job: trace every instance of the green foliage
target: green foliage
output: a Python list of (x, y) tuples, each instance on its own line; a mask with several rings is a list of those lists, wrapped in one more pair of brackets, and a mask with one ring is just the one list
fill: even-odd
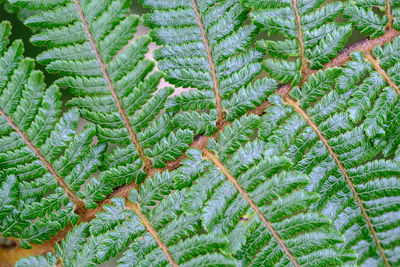
[(144, 24), (151, 28), (150, 36), (158, 44), (164, 46), (154, 52), (154, 56), (158, 63), (159, 68), (166, 73), (166, 80), (175, 85), (187, 88), (195, 88), (202, 91), (185, 93), (170, 99), (167, 107), (186, 111), (175, 120), (176, 127), (188, 128), (198, 133), (205, 132), (208, 136), (216, 131), (215, 122), (218, 118), (215, 108), (219, 108), (216, 104), (216, 98), (221, 97), (222, 101), (221, 106), (226, 115), (227, 121), (232, 121), (261, 103), (276, 89), (276, 82), (270, 79), (264, 79), (254, 86), (250, 84), (254, 77), (262, 71), (259, 63), (262, 59), (263, 54), (250, 46), (257, 31), (256, 26), (244, 24), (249, 10), (242, 5), (239, 0), (202, 1), (168, 1), (164, 4), (159, 1), (147, 0), (140, 0), (145, 7), (151, 8), (154, 12), (144, 15)]
[[(139, 0), (150, 12), (141, 18), (130, 11), (131, 0), (9, 0), (7, 10), (27, 15), (20, 19), (34, 31), (31, 42), (43, 48), (36, 60), (57, 78), (47, 90), (43, 74), (35, 70), (34, 60), (23, 57), (22, 41), (9, 42), (11, 28), (8, 22), (0, 22), (0, 235), (13, 238), (25, 249), (53, 238), (58, 241), (52, 251), (46, 254), (21, 259), (15, 266), (95, 266), (116, 258), (121, 266), (400, 266), (400, 201), (400, 51), (399, 0), (369, 0), (342, 1), (302, 0)], [(343, 49), (354, 30), (368, 35), (367, 39)], [(160, 88), (163, 79), (175, 86), (190, 89), (177, 95), (173, 87)], [(141, 20), (150, 28), (149, 36), (136, 34)], [(148, 56), (151, 41), (160, 46), (153, 54), (158, 66)], [(63, 104), (59, 88), (66, 88), (72, 94)]]
[[(343, 234), (346, 241), (338, 247), (354, 249), (358, 254), (357, 263), (373, 266), (379, 266), (383, 264), (382, 258), (377, 251), (377, 245), (366, 219), (345, 175), (348, 175), (369, 218), (390, 264), (394, 266), (399, 265), (397, 254), (398, 211), (399, 162), (391, 159), (390, 155), (398, 148), (397, 127), (391, 128), (399, 123), (398, 110), (400, 106), (399, 97), (393, 88), (387, 86), (384, 78), (374, 71), (361, 52), (352, 55), (354, 61), (349, 61), (343, 69), (328, 69), (313, 76), (300, 88), (293, 88), (291, 95), (312, 121), (326, 141), (334, 154), (329, 151), (327, 146), (308, 122), (279, 97), (275, 96), (269, 100), (275, 105), (268, 108), (260, 128), (262, 139), (268, 142), (266, 146), (266, 156), (287, 156), (294, 164), (294, 169), (310, 176), (311, 181), (307, 189), (320, 194), (320, 199), (314, 203), (312, 209), (328, 216), (332, 221), (336, 229)], [(393, 44), (387, 44), (384, 48), (376, 47), (373, 53), (385, 67), (385, 60), (394, 59), (394, 50), (400, 40), (396, 38)]]
[[(217, 145), (212, 138), (207, 146), (216, 153), (231, 174), (236, 177), (239, 185), (254, 202), (267, 220), (271, 222), (272, 226), (294, 256), (299, 265), (305, 266), (311, 261), (317, 266), (334, 266), (355, 258), (354, 252), (334, 248), (336, 244), (341, 244), (344, 240), (339, 234), (332, 230), (328, 218), (322, 215), (308, 211), (309, 207), (318, 200), (318, 195), (303, 190), (310, 180), (307, 176), (293, 170), (289, 159), (282, 157), (274, 157), (264, 156), (264, 143), (257, 139), (249, 142), (249, 137), (257, 126), (252, 120), (256, 120), (256, 116), (247, 118), (243, 117), (240, 122), (241, 127), (227, 127), (219, 136)], [(240, 266), (285, 266), (290, 265), (290, 261), (280, 245), (247, 201), (243, 194), (239, 193), (232, 182), (227, 179), (218, 167), (204, 160), (193, 172), (201, 172), (201, 176), (188, 192), (187, 198), (183, 203), (183, 211), (193, 215), (201, 213), (202, 223), (206, 231), (214, 235), (223, 234), (229, 239), (229, 246), (223, 250), (237, 259)], [(200, 153), (191, 152), (196, 156), (193, 160), (200, 161)], [(226, 155), (233, 155), (229, 159)]]
[(18, 40), (9, 45), (10, 25), (3, 21), (0, 25), (0, 110), (2, 114), (0, 121), (0, 230), (3, 237), (11, 236), (20, 240), (20, 244), (25, 247), (43, 242), (56, 234), (70, 223), (75, 224), (78, 218), (74, 211), (74, 200), (59, 182), (50, 168), (63, 178), (66, 185), (72, 192), (77, 193), (84, 183), (91, 184), (90, 175), (98, 169), (105, 149), (105, 145), (91, 145), (96, 130), (91, 124), (78, 133), (77, 128), (79, 120), (79, 114), (76, 109), (72, 109), (61, 116), (61, 103), (59, 88), (55, 86), (45, 89), (43, 73), (34, 70), (35, 65), (32, 59), (24, 58), (22, 42)]
[(141, 207), (143, 213), (161, 241), (167, 248), (174, 261), (181, 266), (208, 266), (215, 263), (225, 266), (235, 266), (234, 259), (220, 252), (227, 246), (227, 239), (222, 235), (218, 235), (201, 233), (201, 223), (199, 215), (187, 215), (183, 213), (181, 207), (187, 193), (186, 189), (176, 190), (172, 185), (172, 173), (165, 172), (154, 176), (153, 180), (149, 179), (141, 186), (140, 191), (133, 190), (128, 201), (122, 198), (113, 198), (110, 204), (104, 205), (104, 212), (100, 212), (90, 223), (82, 223), (66, 236), (60, 245), (56, 245), (54, 254), (50, 254), (45, 258), (41, 256), (21, 260), (16, 266), (40, 266), (52, 266), (57, 258), (63, 261), (63, 266), (91, 266), (105, 262), (111, 257), (123, 252), (122, 256), (119, 260), (119, 266), (165, 266), (169, 263), (167, 257), (155, 239), (146, 229), (146, 225), (132, 207), (134, 205)]
[[(293, 1), (298, 4), (294, 7), (293, 2), (284, 0), (274, 1), (245, 0), (246, 5), (252, 8), (251, 17), (256, 25), (269, 36), (277, 34), (285, 38), (285, 40), (277, 41), (273, 39), (263, 40), (258, 42), (258, 48), (272, 56), (263, 62), (263, 67), (272, 77), (277, 79), (284, 83), (292, 82), (293, 85), (298, 84), (304, 76), (302, 72), (305, 63), (312, 69), (320, 69), (334, 57), (337, 56), (338, 51), (342, 49), (351, 33), (351, 25), (335, 22), (335, 20), (340, 14), (343, 8), (343, 4), (338, 1), (331, 2), (321, 7), (324, 1), (316, 0)], [(295, 9), (296, 9), (300, 17), (300, 31), (299, 33)], [(305, 48), (301, 52), (301, 46)]]
[[(59, 73), (62, 77), (55, 82), (58, 86), (68, 89), (75, 96), (66, 106), (79, 108), (81, 116), (86, 120), (95, 124), (99, 141), (120, 145), (121, 149), (109, 155), (111, 157), (118, 157), (114, 154), (130, 154), (130, 160), (121, 162), (106, 170), (90, 185), (86, 186), (86, 194), (82, 195), (89, 208), (94, 208), (98, 202), (111, 193), (113, 188), (133, 182), (140, 183), (146, 175), (141, 162), (149, 158), (155, 168), (164, 167), (166, 163), (181, 156), (193, 139), (193, 133), (187, 130), (183, 131), (177, 130), (173, 127), (172, 114), (164, 114), (164, 107), (168, 98), (175, 91), (169, 87), (157, 90), (163, 74), (154, 70), (154, 62), (145, 58), (150, 40), (146, 35), (135, 39), (139, 19), (137, 15), (129, 14), (130, 1), (125, 0), (80, 1), (78, 6), (73, 0), (54, 2), (44, 1), (10, 1), (20, 7), (35, 9), (45, 9), (24, 21), (26, 25), (43, 30), (30, 39), (35, 44), (49, 48), (38, 56), (38, 61), (47, 65), (47, 70), (52, 73)], [(82, 10), (83, 18), (78, 10)]]
[[(372, 1), (368, 0), (357, 0), (359, 1), (350, 2), (346, 3), (343, 13), (343, 16), (349, 19), (350, 22), (354, 25), (356, 29), (363, 33), (370, 35), (371, 38), (375, 38), (380, 36), (384, 34), (388, 23), (392, 23), (394, 28), (398, 30), (400, 29), (400, 25), (398, 21), (400, 13), (400, 2), (396, 0), (392, 1), (376, 0)], [(385, 12), (387, 3), (390, 3), (391, 12), (391, 16), (394, 21), (389, 22), (388, 14)], [(386, 14), (382, 15), (383, 11)]]

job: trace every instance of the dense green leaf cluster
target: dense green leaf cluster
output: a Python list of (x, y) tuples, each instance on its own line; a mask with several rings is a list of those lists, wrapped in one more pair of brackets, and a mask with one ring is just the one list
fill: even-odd
[[(260, 128), (260, 136), (267, 142), (266, 149), (269, 156), (284, 156), (290, 158), (296, 170), (310, 176), (311, 182), (306, 189), (320, 194), (320, 199), (313, 204), (312, 210), (319, 211), (331, 219), (335, 228), (343, 234), (346, 240), (345, 244), (338, 247), (353, 248), (358, 254), (358, 264), (364, 263), (371, 266), (379, 266), (383, 264), (382, 259), (377, 250), (376, 240), (371, 238), (372, 234), (367, 220), (369, 220), (390, 263), (394, 265), (398, 264), (398, 250), (396, 246), (399, 236), (398, 198), (400, 181), (399, 177), (400, 169), (399, 161), (391, 159), (390, 155), (396, 150), (400, 141), (397, 137), (398, 131), (392, 127), (399, 124), (399, 97), (393, 88), (387, 86), (384, 79), (376, 72), (371, 70), (371, 65), (365, 61), (362, 53), (358, 52), (352, 55), (354, 61), (349, 61), (343, 69), (329, 69), (312, 76), (301, 88), (295, 87), (290, 94), (298, 104), (294, 104), (306, 112), (305, 116), (296, 112), (296, 108), (289, 106), (282, 97), (274, 96), (269, 99), (274, 105), (266, 109)], [(347, 175), (355, 189), (357, 196), (352, 191), (351, 186), (346, 180)], [(320, 88), (312, 87), (313, 84), (324, 84)], [(394, 54), (381, 53), (389, 57)], [(383, 51), (378, 47), (374, 52)], [(387, 45), (383, 50), (389, 50)]]
[[(400, 266), (400, 61), (399, 2), (387, 0), (326, 1), (320, 0), (139, 0), (150, 11), (141, 18), (130, 10), (132, 0), (9, 0), (8, 7), (28, 15), (21, 20), (35, 31), (30, 42), (45, 49), (36, 58), (58, 79), (47, 89), (43, 73), (34, 70), (35, 60), (23, 57), (22, 41), (9, 42), (11, 27), (8, 22), (0, 22), (0, 235), (17, 241), (20, 247), (28, 248), (54, 239), (58, 242), (47, 249), (48, 253), (20, 259), (15, 266), (96, 266), (116, 257), (121, 266)], [(367, 39), (343, 50), (354, 30), (370, 35)], [(141, 20), (150, 30), (149, 36), (136, 34)], [(175, 94), (175, 88), (160, 86), (163, 79), (173, 86), (187, 88), (186, 92)], [(59, 88), (71, 91), (72, 97), (63, 104)], [(152, 54), (156, 62), (149, 58), (149, 46), (153, 40), (160, 47)]]
[(232, 121), (239, 116), (261, 104), (276, 88), (276, 81), (265, 78), (251, 85), (251, 81), (261, 72), (260, 62), (264, 56), (262, 52), (250, 47), (258, 28), (253, 25), (244, 24), (249, 11), (239, 0), (200, 1), (165, 1), (141, 0), (144, 6), (153, 9), (153, 13), (145, 14), (143, 18), (144, 24), (152, 28), (150, 35), (156, 43), (164, 46), (154, 52), (154, 57), (157, 61), (159, 69), (166, 73), (166, 80), (177, 86), (187, 87), (199, 89), (199, 91), (191, 91), (171, 99), (167, 106), (167, 110), (171, 109), (183, 111), (175, 120), (175, 126), (192, 129), (196, 134), (203, 133), (210, 135), (216, 131), (215, 121), (220, 122), (221, 111), (225, 113), (227, 121)]
[[(395, 29), (399, 30), (400, 28), (399, 21), (400, 9), (400, 2), (396, 1), (397, 0), (392, 1), (388, 0), (384, 1), (368, 1), (360, 0), (358, 1), (350, 2), (346, 3), (343, 12), (343, 16), (353, 23), (356, 29), (363, 33), (370, 35), (371, 38), (375, 38), (380, 36), (384, 34), (388, 24), (393, 26)], [(385, 11), (384, 15), (381, 14)], [(390, 5), (388, 6), (388, 2)]]
[[(133, 189), (128, 201), (141, 207), (176, 263), (180, 266), (204, 266), (217, 264), (221, 266), (236, 266), (236, 260), (246, 266), (261, 266), (288, 265), (290, 261), (261, 218), (218, 167), (202, 156), (202, 151), (192, 149), (187, 152), (191, 156), (183, 162), (183, 166), (172, 172), (165, 172), (145, 181), (138, 192)], [(259, 208), (265, 218), (271, 222), (273, 227), (301, 266), (313, 261), (317, 265), (334, 266), (355, 258), (355, 253), (334, 246), (344, 242), (343, 237), (333, 230), (328, 217), (309, 211), (309, 207), (318, 200), (318, 195), (304, 190), (309, 181), (307, 176), (293, 170), (289, 159), (284, 157), (264, 157), (264, 144), (261, 140), (248, 141), (261, 119), (253, 115), (236, 120), (232, 127), (228, 127), (218, 136), (218, 142), (211, 140), (207, 146), (221, 158), (227, 158), (223, 163), (230, 172), (237, 177), (240, 185)], [(145, 229), (140, 221), (123, 199), (115, 198), (112, 205), (105, 205), (105, 212), (101, 212), (90, 224), (79, 224), (56, 249), (56, 253), (44, 257), (24, 259), (16, 266), (51, 266), (58, 256), (66, 266), (89, 266), (93, 263), (101, 263), (127, 249), (119, 260), (120, 266), (166, 266), (167, 259), (150, 234)], [(199, 234), (202, 225), (206, 233)], [(247, 155), (246, 160), (241, 162), (242, 155)]]
[[(107, 154), (102, 168), (103, 172), (88, 189), (88, 193), (85, 199), (87, 207), (92, 208), (101, 200), (111, 193), (113, 188), (133, 182), (140, 183), (146, 175), (142, 168), (144, 161), (149, 160), (155, 168), (165, 167), (167, 161), (172, 161), (181, 155), (193, 140), (193, 133), (188, 130), (175, 130), (172, 123), (174, 112), (163, 112), (168, 98), (174, 90), (170, 87), (157, 90), (163, 74), (154, 70), (154, 62), (145, 58), (150, 40), (146, 35), (133, 40), (139, 21), (138, 16), (129, 14), (130, 1), (122, 0), (114, 1), (106, 0), (104, 1), (80, 1), (79, 7), (72, 1), (62, 1), (55, 3), (44, 1), (13, 1), (21, 7), (46, 10), (28, 18), (24, 23), (44, 30), (30, 38), (35, 45), (45, 45), (50, 48), (38, 56), (38, 61), (46, 65), (49, 72), (60, 73), (62, 77), (55, 82), (58, 86), (69, 89), (75, 96), (66, 106), (79, 108), (82, 118), (96, 125), (96, 136), (100, 142), (121, 145), (111, 153)], [(60, 16), (66, 12), (67, 16)]]
[(149, 179), (141, 186), (140, 192), (132, 191), (128, 200), (117, 198), (112, 199), (112, 204), (104, 205), (104, 212), (100, 212), (90, 223), (83, 223), (78, 226), (70, 233), (66, 237), (61, 244), (56, 246), (54, 254), (49, 254), (45, 257), (33, 257), (19, 261), (18, 266), (26, 266), (49, 267), (54, 265), (58, 258), (62, 260), (64, 266), (92, 266), (106, 261), (117, 254), (123, 252), (123, 256), (119, 260), (119, 266), (165, 266), (169, 263), (167, 258), (153, 236), (149, 233), (139, 217), (131, 207), (135, 205), (140, 208), (152, 226), (158, 233), (158, 237), (167, 247), (174, 261), (181, 266), (207, 266), (216, 262), (224, 266), (236, 266), (233, 258), (218, 252), (227, 246), (227, 239), (222, 235), (200, 233), (201, 225), (200, 217), (196, 215), (187, 215), (182, 212), (181, 206), (187, 195), (187, 190), (176, 190), (173, 186), (173, 174), (166, 172), (155, 175), (153, 180)]
[(276, 34), (286, 38), (282, 41), (268, 40), (263, 40), (258, 42), (258, 48), (272, 56), (263, 62), (263, 66), (266, 71), (270, 73), (271, 77), (278, 79), (283, 83), (291, 82), (295, 85), (301, 81), (304, 71), (308, 66), (312, 69), (320, 69), (334, 57), (337, 56), (338, 51), (342, 49), (351, 33), (351, 28), (349, 24), (345, 23), (338, 23), (334, 20), (340, 15), (344, 5), (339, 1), (334, 1), (322, 6), (324, 2), (319, 0), (305, 1), (270, 1), (246, 0), (246, 5), (252, 8), (251, 17), (254, 22), (259, 28), (270, 36)]
[[(22, 57), (23, 49), (22, 42), (18, 40), (8, 46), (11, 26), (6, 22), (1, 22), (0, 27), (0, 114), (0, 178), (0, 231), (3, 236), (18, 238), (21, 246), (30, 247), (29, 243), (36, 244), (47, 240), (70, 223), (76, 223), (78, 218), (74, 211), (74, 194), (84, 195), (88, 192), (80, 187), (86, 183), (91, 186), (90, 175), (98, 169), (105, 148), (104, 144), (90, 145), (96, 132), (92, 124), (77, 132), (79, 113), (76, 109), (72, 109), (61, 116), (61, 105), (59, 87), (54, 85), (47, 89), (43, 81), (43, 73), (34, 70), (35, 65), (34, 60)], [(63, 176), (64, 185), (56, 182)]]

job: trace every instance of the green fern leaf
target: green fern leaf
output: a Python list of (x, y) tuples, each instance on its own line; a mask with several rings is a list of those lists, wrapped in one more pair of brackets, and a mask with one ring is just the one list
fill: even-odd
[(43, 31), (30, 38), (34, 44), (47, 46), (47, 50), (38, 56), (39, 62), (47, 65), (47, 71), (61, 74), (61, 78), (55, 82), (59, 86), (69, 89), (75, 96), (66, 106), (79, 108), (82, 117), (96, 125), (97, 136), (100, 141), (116, 144), (131, 151), (130, 161), (121, 161), (103, 172), (92, 184), (87, 186), (82, 195), (90, 208), (94, 208), (98, 202), (111, 193), (113, 188), (133, 182), (140, 183), (153, 169), (165, 167), (168, 162), (176, 159), (182, 155), (192, 141), (194, 133), (175, 131), (172, 120), (173, 113), (165, 114), (167, 99), (175, 91), (169, 87), (158, 90), (163, 74), (154, 70), (154, 62), (145, 58), (150, 40), (147, 36), (135, 38), (139, 17), (130, 13), (129, 8), (131, 1), (121, 0), (116, 1), (106, 0), (100, 2), (67, 0), (57, 3), (13, 0), (11, 2), (20, 7), (35, 9), (45, 9), (31, 17), (25, 22), (28, 26), (39, 27)]
[[(397, 203), (399, 192), (396, 188), (399, 182), (400, 166), (398, 162), (390, 159), (390, 155), (396, 150), (399, 144), (397, 137), (399, 94), (397, 83), (389, 78), (398, 74), (390, 71), (396, 68), (385, 62), (384, 58), (393, 61), (399, 39), (395, 39), (391, 44), (375, 48), (372, 53), (365, 56), (359, 51), (352, 55), (353, 61), (349, 61), (343, 69), (328, 69), (311, 76), (301, 88), (295, 87), (289, 95), (283, 98), (276, 96), (269, 98), (274, 105), (268, 108), (260, 128), (260, 134), (267, 143), (265, 156), (284, 156), (291, 159), (296, 170), (310, 176), (311, 181), (307, 188), (320, 194), (321, 198), (312, 205), (312, 209), (328, 216), (332, 221), (335, 228), (345, 236), (346, 241), (339, 248), (353, 248), (358, 254), (357, 264), (376, 266), (383, 265), (398, 265), (397, 250), (398, 228)], [(381, 153), (388, 158), (376, 159)]]
[(16, 266), (36, 266), (40, 264), (44, 266), (51, 266), (57, 259), (62, 261), (64, 266), (91, 266), (102, 263), (122, 252), (123, 256), (119, 260), (119, 266), (153, 266), (157, 265), (188, 266), (208, 266), (216, 263), (221, 266), (236, 266), (234, 259), (221, 253), (221, 249), (227, 247), (227, 239), (222, 235), (215, 235), (201, 233), (201, 225), (199, 216), (186, 215), (181, 211), (181, 206), (187, 194), (186, 190), (176, 190), (171, 186), (172, 174), (166, 172), (154, 175), (154, 180), (149, 179), (141, 186), (140, 191), (132, 190), (129, 200), (121, 198), (112, 198), (111, 203), (104, 206), (104, 211), (97, 214), (95, 219), (88, 223), (81, 223), (72, 230), (61, 243), (56, 245), (54, 254), (50, 254), (45, 258), (41, 256), (24, 259), (18, 262)]
[[(332, 231), (328, 218), (308, 210), (318, 199), (318, 195), (306, 192), (303, 188), (309, 183), (309, 177), (293, 170), (291, 162), (286, 157), (271, 157), (265, 156), (264, 143), (258, 140), (250, 141), (249, 138), (257, 126), (244, 117), (241, 121), (242, 127), (226, 128), (219, 136), (217, 146), (211, 138), (207, 149), (201, 152), (197, 150), (191, 151), (193, 161), (200, 162), (192, 172), (202, 173), (200, 177), (189, 191), (186, 199), (182, 205), (182, 209), (190, 215), (201, 214), (202, 224), (207, 232), (214, 235), (223, 234), (229, 239), (229, 246), (224, 248), (224, 252), (233, 256), (237, 259), (239, 265), (248, 266), (308, 266), (312, 262), (317, 266), (335, 266), (354, 259), (355, 255), (350, 251), (335, 248), (335, 244), (343, 244), (343, 239), (339, 233)], [(231, 141), (232, 131), (234, 136), (242, 136), (236, 143)], [(218, 147), (228, 147), (232, 150), (222, 150)], [(249, 131), (242, 132), (245, 124)], [(188, 173), (182, 172), (179, 177), (184, 177)], [(193, 179), (187, 176), (187, 180)], [(226, 156), (232, 154), (231, 158)]]
[[(346, 42), (351, 33), (351, 29), (350, 25), (336, 23), (335, 20), (341, 13), (343, 6), (341, 2), (332, 2), (321, 7), (322, 1), (306, 0), (308, 1), (269, 1), (245, 0), (246, 5), (254, 9), (250, 14), (255, 24), (263, 31), (269, 35), (278, 34), (286, 39), (282, 41), (270, 40), (258, 41), (259, 48), (272, 56), (263, 62), (264, 69), (273, 77), (285, 83), (291, 82), (294, 86), (301, 82), (308, 67), (312, 69), (319, 69), (332, 58), (336, 56)], [(288, 58), (293, 58), (296, 60), (288, 60)]]
[[(151, 8), (153, 12), (144, 16), (144, 23), (152, 29), (150, 35), (156, 43), (164, 46), (153, 53), (159, 68), (166, 73), (166, 80), (175, 85), (187, 88), (195, 88), (202, 91), (185, 93), (170, 99), (167, 107), (187, 111), (183, 116), (176, 120), (176, 125), (182, 128), (188, 128), (193, 130), (197, 133), (207, 132), (207, 135), (214, 133), (216, 129), (215, 125), (221, 124), (225, 116), (228, 121), (232, 121), (248, 110), (254, 109), (256, 104), (263, 102), (276, 87), (276, 83), (270, 79), (264, 79), (261, 84), (266, 87), (259, 91), (250, 84), (254, 77), (261, 72), (262, 53), (249, 47), (257, 31), (255, 25), (245, 25), (244, 21), (249, 11), (237, 0), (206, 1), (202, 0), (169, 1), (165, 3), (149, 0), (141, 0), (144, 6)], [(197, 121), (202, 126), (197, 127), (187, 122), (191, 120)], [(217, 110), (217, 119), (210, 123), (215, 109)], [(206, 117), (204, 108), (208, 108), (208, 115)], [(236, 105), (239, 102), (244, 102), (240, 106)], [(196, 114), (201, 110), (201, 114)]]
[[(37, 58), (48, 71), (60, 75), (54, 85), (46, 89), (43, 74), (34, 70), (34, 61), (23, 57), (22, 41), (9, 45), (10, 25), (0, 22), (0, 236), (14, 238), (23, 249), (54, 239), (45, 254), (22, 259), (15, 266), (95, 266), (116, 259), (122, 266), (400, 266), (399, 190), (400, 164), (400, 51), (399, 0), (379, 0), (336, 1), (302, 0), (139, 0), (151, 12), (143, 16), (143, 23), (150, 28), (150, 36), (135, 36), (141, 19), (130, 11), (131, 0), (10, 0), (9, 11), (30, 14), (21, 19), (36, 32), (31, 39), (34, 44), (46, 48)], [(343, 49), (353, 29), (368, 35), (366, 39)], [(73, 95), (62, 114), (59, 87), (68, 89)], [(160, 47), (153, 54), (159, 66), (147, 58), (151, 39)], [(162, 79), (187, 90), (179, 95), (172, 87), (160, 88)]]
[[(343, 13), (343, 16), (349, 19), (349, 20), (354, 26), (358, 30), (362, 33), (368, 34), (371, 38), (375, 38), (380, 36), (384, 34), (386, 29), (394, 28), (398, 31), (400, 26), (398, 20), (400, 13), (400, 3), (397, 1), (371, 1), (359, 0), (361, 1), (350, 2), (346, 3)], [(384, 12), (384, 15), (379, 13)]]
[[(40, 12), (29, 18), (24, 24), (43, 29), (41, 33), (34, 35), (31, 39), (34, 44), (47, 46), (48, 50), (38, 56), (39, 62), (46, 64), (48, 71), (60, 73), (63, 77), (56, 81), (59, 86), (67, 88), (76, 96), (67, 105), (71, 107), (78, 107), (83, 118), (97, 125), (97, 134), (100, 141), (124, 145), (134, 144), (134, 149), (143, 163), (142, 175), (137, 169), (135, 162), (126, 162), (123, 170), (114, 169), (108, 170), (117, 176), (112, 180), (121, 182), (109, 184), (109, 188), (98, 188), (99, 192), (95, 193), (96, 188), (90, 188), (91, 199), (101, 200), (112, 188), (123, 184), (129, 180), (121, 178), (130, 174), (129, 181), (141, 182), (145, 172), (156, 166), (164, 166), (167, 162), (181, 156), (191, 139), (186, 137), (176, 142), (185, 143), (180, 150), (163, 157), (158, 156), (157, 147), (182, 136), (174, 133), (172, 126), (165, 126), (165, 121), (158, 121), (158, 116), (162, 113), (168, 97), (173, 93), (173, 88), (165, 88), (155, 93), (163, 76), (159, 71), (153, 71), (154, 63), (143, 56), (148, 52), (149, 37), (145, 36), (135, 39), (135, 34), (139, 21), (138, 16), (129, 14), (129, 1), (104, 1), (97, 3), (82, 1), (63, 1), (56, 4), (16, 0), (11, 2), (18, 6), (33, 9), (45, 7), (45, 11)], [(154, 131), (161, 126), (165, 130), (154, 137)], [(99, 183), (108, 183), (102, 175)], [(147, 129), (150, 125), (153, 130)]]
[(84, 183), (91, 184), (90, 175), (98, 170), (105, 147), (103, 144), (91, 145), (95, 132), (94, 127), (89, 126), (77, 134), (78, 122), (80, 118), (77, 110), (73, 109), (65, 113), (60, 118), (61, 110), (60, 90), (55, 86), (45, 89), (43, 73), (34, 70), (34, 60), (22, 56), (23, 50), (22, 41), (16, 41), (8, 46), (8, 39), (11, 29), (9, 22), (1, 22), (0, 27), (0, 40), (1, 45), (0, 60), (0, 126), (1, 130), (0, 143), (0, 234), (5, 237), (10, 236), (19, 240), (21, 246), (28, 247), (32, 244), (39, 244), (49, 239), (63, 229), (70, 223), (75, 224), (79, 218), (75, 212), (85, 210), (85, 203), (79, 195), (80, 188)]

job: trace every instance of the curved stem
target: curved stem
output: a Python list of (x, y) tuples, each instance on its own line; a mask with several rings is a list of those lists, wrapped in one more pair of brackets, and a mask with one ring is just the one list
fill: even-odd
[(362, 201), (359, 196), (352, 181), (349, 176), (346, 170), (339, 159), (336, 153), (335, 153), (325, 137), (323, 135), (316, 124), (311, 120), (307, 114), (293, 99), (288, 96), (287, 95), (284, 99), (286, 103), (293, 107), (296, 112), (301, 116), (314, 131), (325, 146), (332, 157), (345, 178), (346, 181), (352, 192), (354, 197), (357, 202), (366, 221), (374, 240), (377, 245), (379, 251), (384, 261), (386, 266), (388, 267), (390, 266), (388, 260), (385, 255), (383, 249), (379, 240), (376, 232), (373, 227), (372, 223)]

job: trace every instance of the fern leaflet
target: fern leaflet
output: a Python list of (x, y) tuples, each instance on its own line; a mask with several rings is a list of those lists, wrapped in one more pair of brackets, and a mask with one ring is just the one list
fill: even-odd
[(103, 172), (91, 186), (87, 187), (88, 194), (84, 197), (88, 208), (95, 208), (97, 202), (103, 199), (112, 192), (113, 188), (134, 182), (139, 183), (148, 175), (154, 173), (156, 168), (165, 168), (168, 162), (180, 157), (193, 140), (193, 134), (190, 130), (174, 131), (172, 123), (173, 112), (164, 112), (163, 109), (168, 97), (173, 93), (173, 89), (169, 87), (156, 91), (163, 76), (160, 71), (153, 71), (154, 63), (143, 56), (147, 53), (150, 40), (147, 36), (134, 37), (139, 21), (138, 16), (128, 13), (131, 1), (123, 0), (114, 1), (108, 0), (100, 1), (61, 1), (57, 3), (45, 1), (25, 1), (13, 0), (12, 2), (21, 7), (33, 9), (46, 9), (27, 19), (25, 23), (30, 26), (43, 28), (42, 32), (30, 38), (35, 45), (46, 45), (49, 49), (38, 56), (39, 62), (46, 64), (49, 71), (60, 73), (63, 77), (56, 81), (57, 86), (68, 88), (76, 97), (67, 104), (71, 107), (78, 107), (83, 118), (95, 124), (99, 140), (119, 145), (117, 149), (106, 156), (106, 165)]
[[(383, 263), (387, 265), (398, 265), (395, 242), (397, 238), (392, 235), (397, 232), (396, 220), (398, 192), (395, 188), (399, 181), (399, 163), (389, 159), (374, 159), (381, 153), (387, 156), (393, 153), (398, 147), (397, 133), (393, 128), (397, 128), (398, 118), (399, 96), (393, 88), (386, 86), (386, 81), (379, 71), (374, 71), (373, 66), (360, 51), (352, 55), (353, 61), (348, 62), (344, 68), (328, 69), (312, 76), (299, 88), (294, 88), (289, 95), (282, 98), (275, 96), (269, 100), (275, 104), (268, 108), (260, 129), (263, 140), (268, 140), (267, 155), (283, 155), (291, 159), (295, 165), (295, 169), (309, 175), (312, 179), (308, 189), (319, 193), (322, 197), (313, 206), (313, 210), (320, 211), (331, 218), (336, 229), (346, 237), (345, 248), (354, 248), (359, 255), (358, 263), (378, 265)], [(373, 52), (377, 57), (379, 51), (389, 51), (400, 40), (396, 38), (392, 44), (387, 44), (384, 48), (376, 47)], [(379, 56), (391, 58), (394, 54), (384, 53)], [(390, 71), (388, 77), (394, 75)]]
[(44, 78), (42, 73), (34, 70), (34, 60), (22, 57), (23, 49), (22, 42), (17, 40), (8, 47), (8, 38), (11, 28), (9, 23), (3, 21), (0, 25), (0, 125), (0, 178), (1, 203), (0, 208), (0, 233), (6, 237), (10, 236), (19, 239), (20, 245), (28, 248), (32, 244), (39, 244), (53, 236), (70, 223), (75, 224), (80, 217), (75, 213), (85, 212), (84, 201), (81, 196), (80, 188), (84, 183), (91, 184), (90, 174), (98, 170), (105, 147), (103, 144), (90, 145), (95, 134), (94, 126), (88, 126), (82, 131), (77, 133), (79, 114), (77, 110), (73, 109), (60, 116), (61, 110), (60, 92), (57, 86), (53, 86), (45, 90)]

